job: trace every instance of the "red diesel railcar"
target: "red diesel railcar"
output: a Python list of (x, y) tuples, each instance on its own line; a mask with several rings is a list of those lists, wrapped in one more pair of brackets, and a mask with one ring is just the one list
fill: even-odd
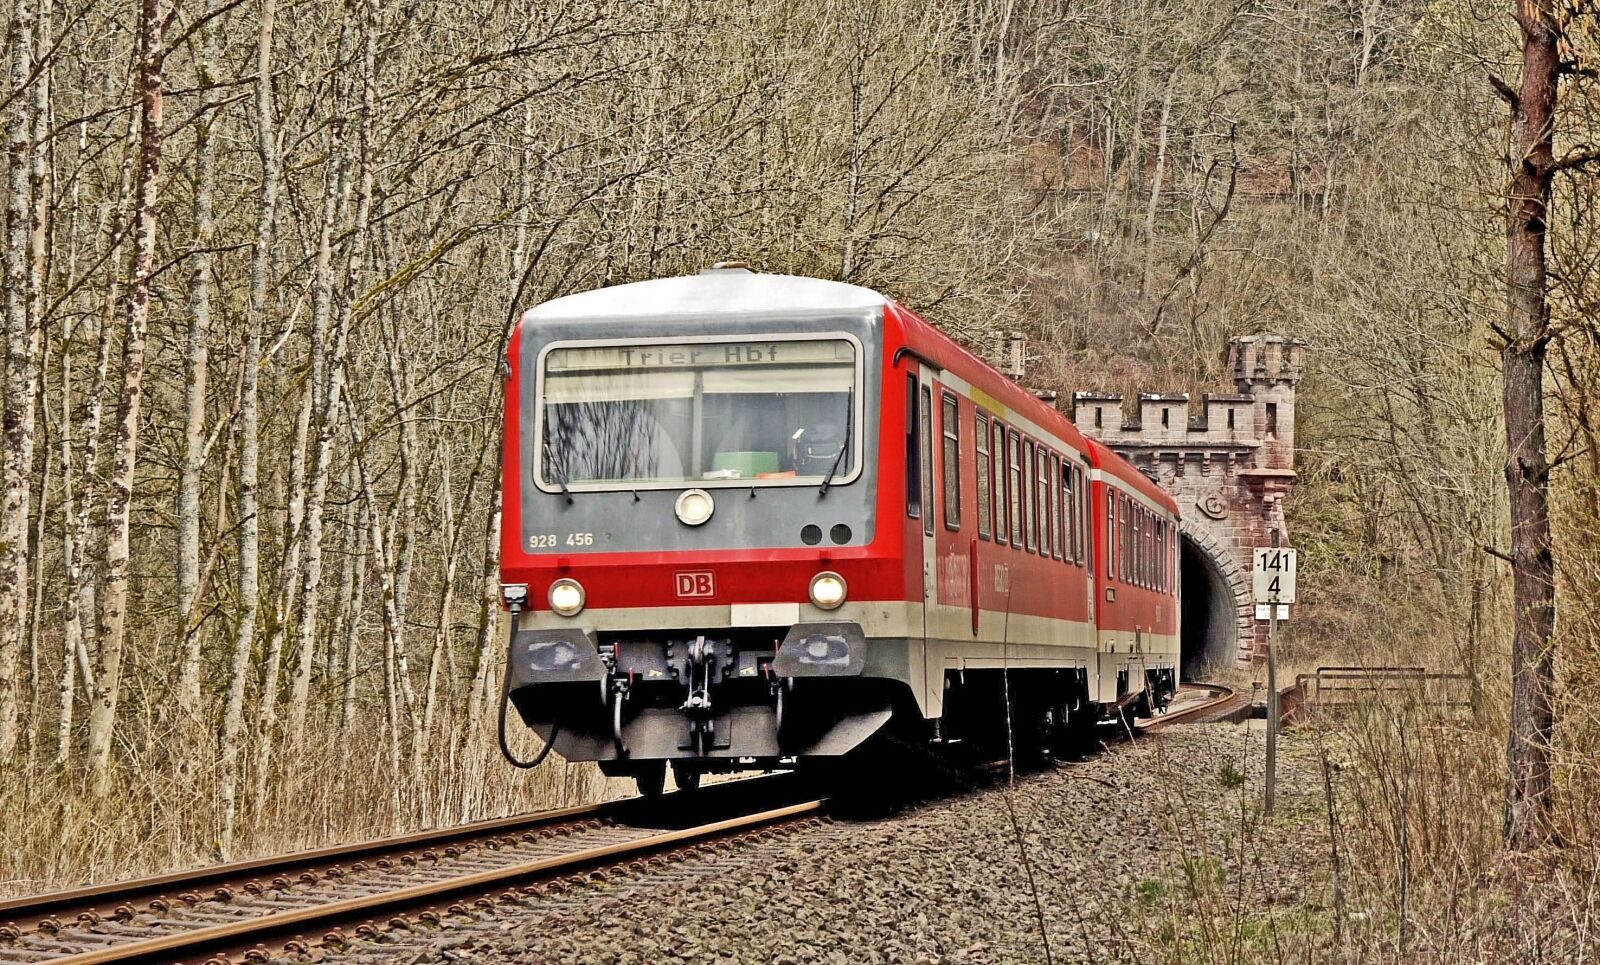
[(1177, 504), (1124, 459), (1081, 435), (1070, 421), (891, 299), (856, 285), (720, 267), (696, 275), (645, 281), (551, 300), (523, 315), (510, 342), (504, 445), (503, 593), (514, 614), (506, 692), (522, 719), (562, 756), (635, 777), (645, 792), (660, 790), (669, 761), (681, 787), (710, 770), (783, 767), (845, 754), (885, 726), (918, 740), (949, 741), (991, 729), (998, 694), (1008, 693), (1013, 726), (1031, 734), (1083, 727), (1117, 711), (1150, 712), (1175, 690), (1178, 652)]

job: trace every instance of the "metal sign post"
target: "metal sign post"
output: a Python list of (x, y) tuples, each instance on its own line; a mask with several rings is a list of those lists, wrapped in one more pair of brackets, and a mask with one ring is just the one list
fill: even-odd
[(1268, 611), (1269, 630), (1267, 663), (1268, 687), (1265, 810), (1270, 816), (1275, 810), (1277, 741), (1279, 725), (1280, 700), (1277, 682), (1276, 653), (1276, 633), (1281, 610), (1288, 610), (1286, 605), (1295, 602), (1296, 588), (1297, 554), (1294, 549), (1279, 549), (1280, 533), (1275, 527), (1271, 534), (1271, 547), (1255, 549), (1252, 584), (1254, 601), (1259, 615), (1263, 603)]

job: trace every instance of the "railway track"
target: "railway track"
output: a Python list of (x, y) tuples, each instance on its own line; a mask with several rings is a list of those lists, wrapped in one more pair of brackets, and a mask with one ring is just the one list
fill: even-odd
[(639, 799), (555, 811), (465, 826), (0, 902), (0, 963), (71, 965), (108, 963), (264, 961), (282, 952), (307, 953), (316, 945), (331, 949), (376, 937), (381, 930), (406, 925), (408, 915), (428, 924), (526, 898), (551, 881), (622, 866), (637, 869), (646, 861), (671, 860), (744, 835), (767, 833), (817, 818), (823, 803), (801, 799), (799, 784), (781, 776), (713, 785), (691, 796), (669, 795), (648, 807)]
[[(751, 835), (766, 835), (819, 819), (823, 808), (790, 774), (712, 785), (691, 795), (673, 794), (653, 802), (637, 799), (550, 811), (445, 829), (326, 848), (0, 902), (0, 965), (263, 961), (286, 954), (323, 956), (417, 921), (431, 925), (538, 896), (554, 880), (580, 881), (616, 869), (637, 872)], [(1185, 701), (1167, 714), (1139, 723), (1139, 732), (1155, 732), (1177, 724), (1225, 720), (1249, 708), (1249, 697), (1217, 685), (1195, 685), (1207, 695)]]
[(1239, 719), (1251, 709), (1251, 698), (1249, 694), (1236, 693), (1232, 688), (1216, 684), (1186, 684), (1180, 689), (1180, 693), (1207, 692), (1206, 697), (1187, 701), (1163, 714), (1141, 721), (1137, 728), (1140, 733), (1156, 732), (1181, 723), (1207, 723)]

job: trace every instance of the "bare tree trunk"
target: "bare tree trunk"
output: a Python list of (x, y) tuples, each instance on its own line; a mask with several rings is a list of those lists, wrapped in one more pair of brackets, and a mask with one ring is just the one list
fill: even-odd
[(443, 541), (445, 548), (444, 569), (438, 607), (439, 623), (430, 654), (424, 694), (422, 740), (423, 746), (431, 746), (433, 742), (439, 679), (450, 643), (457, 569), (457, 543), (459, 530), (454, 506), (452, 460), (447, 450), (442, 457), (443, 467), (439, 486), (443, 515)]
[[(201, 475), (206, 453), (205, 425), (214, 257), (208, 250), (214, 245), (216, 230), (213, 211), (216, 150), (212, 134), (214, 105), (208, 101), (201, 108), (196, 124), (193, 210), (196, 252), (192, 272), (186, 374), (184, 451), (175, 510), (177, 530), (177, 630), (183, 643), (176, 696), (179, 714), (191, 728), (201, 721), (200, 667), (202, 647), (197, 608), (200, 574)], [(201, 87), (213, 84), (220, 27), (209, 24), (203, 31), (197, 71)]]
[[(463, 742), (466, 760), (472, 761), (482, 731), (484, 703), (488, 700), (498, 624), (500, 543), (502, 521), (503, 469), (498, 458), (493, 461), (496, 470), (493, 474), (484, 529), (484, 555), (481, 568), (473, 670), (469, 685)], [(533, 167), (523, 150), (519, 152), (517, 191), (517, 224), (511, 256), (510, 277), (520, 281), (528, 272), (528, 221), (530, 216), (531, 174)], [(496, 377), (495, 389), (490, 395), (490, 440), (498, 440), (503, 432), (504, 380)], [(505, 357), (516, 324), (521, 316), (521, 292), (514, 289), (496, 356)], [(532, 127), (530, 112), (524, 115), (524, 131)]]
[[(362, 25), (362, 110), (357, 116), (357, 140), (360, 160), (361, 180), (343, 291), (332, 339), (331, 363), (324, 391), (318, 393), (316, 448), (312, 456), (306, 523), (306, 557), (304, 590), (298, 637), (298, 659), (291, 689), (290, 712), (290, 745), (298, 749), (302, 740), (311, 673), (314, 665), (316, 633), (323, 570), (322, 547), (325, 504), (338, 422), (337, 403), (343, 393), (349, 328), (353, 320), (354, 303), (361, 284), (370, 219), (373, 174), (369, 135), (375, 103), (376, 45), (368, 22)], [(348, 194), (348, 167), (341, 165), (340, 206)]]
[(1171, 111), (1177, 74), (1175, 70), (1170, 72), (1163, 99), (1155, 164), (1145, 218), (1145, 255), (1140, 293), (1141, 299), (1148, 295), (1152, 280), (1155, 245), (1155, 228), (1160, 194), (1164, 180)]
[[(72, 431), (73, 347), (77, 323), (76, 314), (68, 312), (62, 322), (60, 373), (61, 396), (60, 415), (60, 456), (62, 479), (61, 517), (62, 521), (62, 560), (67, 582), (63, 599), (62, 665), (58, 681), (58, 715), (56, 764), (63, 767), (70, 761), (72, 730), (75, 713), (76, 659), (82, 647), (83, 636), (79, 617), (77, 585), (80, 577), (78, 532), (80, 519), (73, 488), (73, 435)], [(76, 213), (68, 230), (68, 278), (76, 275)], [(68, 212), (80, 211), (81, 179), (74, 179)], [(78, 156), (85, 154), (87, 123), (79, 123)], [(85, 439), (86, 459), (93, 445)]]
[(843, 215), (843, 246), (839, 276), (839, 280), (847, 282), (852, 280), (858, 265), (857, 241), (859, 212), (863, 187), (864, 97), (868, 79), (866, 26), (858, 23), (852, 38), (856, 46), (851, 68), (850, 121), (850, 141), (845, 203)]
[[(384, 568), (386, 583), (384, 588), (385, 618), (393, 681), (411, 728), (413, 769), (420, 766), (422, 731), (417, 699), (412, 683), (404, 632), (409, 610), (408, 599), (416, 539), (416, 491), (417, 461), (420, 448), (414, 419), (400, 417), (398, 454), (400, 471), (396, 496), (390, 515), (389, 553), (379, 562)], [(403, 368), (403, 360), (409, 358), (404, 331), (397, 314), (389, 311), (392, 340), (387, 347), (387, 367), (393, 408), (397, 416), (406, 412), (411, 397), (408, 373)], [(375, 541), (382, 538), (381, 518), (374, 509), (372, 524)], [(363, 466), (363, 489), (372, 497)], [(354, 400), (348, 397), (354, 413)]]
[[(44, 342), (45, 324), (43, 296), (50, 269), (53, 186), (49, 155), (50, 102), (52, 71), (47, 65), (36, 78), (33, 91), (33, 146), (30, 186), (33, 198), (33, 212), (30, 229), (30, 265), (27, 294), (31, 323), (26, 380), (28, 392), (22, 424), (34, 426), (38, 412), (46, 407), (43, 390), (43, 374), (47, 367), (48, 346)], [(53, 456), (47, 448), (31, 560), (36, 572), (30, 578), (34, 597), (27, 614), (30, 659), (37, 661), (42, 627), (43, 592), (46, 584), (44, 541)], [(51, 43), (50, 5), (42, 1), (37, 14), (37, 50), (50, 50)], [(40, 721), (38, 698), (42, 680), (36, 665), (30, 676), (33, 699), (29, 712), (35, 737)], [(27, 434), (21, 460), (27, 477), (32, 475), (35, 435)], [(30, 736), (29, 755), (37, 751), (37, 741)]]
[(1554, 730), (1554, 648), (1555, 600), (1554, 563), (1548, 489), (1550, 468), (1546, 453), (1543, 378), (1549, 331), (1546, 262), (1546, 234), (1555, 164), (1553, 140), (1560, 80), (1559, 31), (1547, 0), (1517, 3), (1516, 18), (1523, 36), (1523, 70), (1520, 93), (1497, 84), (1511, 103), (1506, 274), (1508, 300), (1502, 353), (1504, 414), (1507, 444), (1506, 472), (1512, 528), (1511, 548), (1514, 594), (1512, 657), (1512, 704), (1507, 753), (1508, 781), (1505, 817), (1506, 844), (1517, 851), (1535, 848), (1548, 839), (1552, 786), (1550, 747)]
[(240, 615), (231, 662), (220, 745), (223, 813), (219, 835), (219, 850), (224, 858), (230, 853), (238, 806), (237, 798), (244, 699), (259, 612), (259, 520), (258, 516), (259, 454), (259, 373), (261, 354), (261, 326), (267, 303), (268, 277), (271, 267), (280, 165), (275, 131), (271, 81), (276, 0), (262, 0), (257, 41), (257, 118), (258, 148), (262, 165), (262, 184), (251, 270), (250, 313), (241, 373), (238, 502), (240, 549), (238, 583)]
[[(312, 320), (310, 335), (311, 368), (297, 429), (296, 466), (291, 470), (290, 545), (284, 576), (283, 615), (269, 645), (267, 670), (262, 697), (262, 730), (256, 779), (259, 793), (266, 785), (273, 745), (277, 694), (283, 641), (290, 626), (293, 596), (302, 595), (296, 640), (302, 645), (291, 682), (290, 745), (298, 748), (308, 690), (321, 574), (322, 497), (307, 490), (326, 492), (326, 467), (321, 439), (326, 414), (335, 410), (323, 400), (327, 365), (326, 341), (333, 310), (332, 250), (334, 234), (348, 194), (348, 167), (344, 159), (342, 107), (336, 82), (333, 100), (334, 119), (330, 129), (331, 150), (325, 179), (322, 220), (313, 275)], [(313, 421), (318, 427), (317, 449), (303, 456)], [(306, 554), (305, 568), (300, 567), (301, 552)]]
[(351, 560), (347, 571), (348, 593), (347, 615), (342, 643), (344, 654), (343, 660), (344, 684), (341, 706), (340, 730), (341, 740), (347, 739), (354, 721), (358, 691), (358, 676), (361, 615), (364, 601), (366, 562), (370, 513), (366, 503), (360, 503), (356, 509), (357, 520), (354, 543), (350, 548)]
[(107, 505), (104, 597), (102, 604), (102, 631), (95, 697), (90, 710), (89, 760), (96, 793), (102, 795), (109, 789), (110, 746), (119, 695), (122, 651), (126, 636), (132, 495), (139, 436), (139, 419), (142, 400), (151, 275), (155, 267), (156, 225), (163, 114), (162, 39), (163, 17), (160, 0), (142, 0), (140, 30), (140, 58), (138, 91), (141, 100), (140, 141), (136, 196), (136, 227), (128, 296), (128, 312), (123, 351), (122, 387), (119, 405), (118, 442)]
[(400, 711), (402, 703), (414, 733), (417, 728), (415, 697), (411, 688), (404, 646), (404, 622), (398, 599), (397, 576), (398, 567), (394, 561), (383, 531), (382, 520), (371, 479), (361, 455), (366, 436), (353, 399), (346, 391), (344, 398), (356, 444), (353, 448), (358, 475), (358, 484), (367, 508), (366, 520), (370, 530), (370, 543), (379, 568), (385, 628), (385, 649), (384, 653), (386, 714), (388, 721), (388, 751), (393, 778), (401, 777), (400, 745), (402, 734)]
[[(28, 757), (31, 764), (40, 749), (40, 728), (42, 724), (40, 703), (41, 691), (46, 685), (40, 662), (42, 622), (40, 617), (43, 607), (43, 593), (46, 575), (44, 553), (50, 491), (54, 470), (54, 453), (48, 446), (47, 438), (39, 490), (38, 511), (33, 530), (32, 545), (40, 551), (33, 554), (36, 572), (31, 581), (33, 596), (30, 607), (31, 619), (27, 629), (30, 681), (27, 721)], [(48, 418), (43, 424), (48, 431)], [(48, 352), (48, 346), (42, 346), (43, 351)]]
[(497, 471), (490, 492), (490, 502), (484, 529), (485, 553), (480, 574), (480, 590), (478, 608), (478, 623), (473, 672), (469, 686), (464, 746), (469, 751), (476, 746), (482, 727), (483, 707), (489, 696), (489, 680), (495, 656), (495, 642), (497, 637), (499, 548), (502, 519), (502, 475)]
[[(74, 697), (76, 678), (74, 662), (81, 639), (75, 605), (76, 594), (71, 591), (70, 580), (76, 551), (73, 526), (64, 524), (62, 546), (63, 566), (69, 573), (69, 585), (63, 605), (68, 615), (64, 622), (61, 651), (61, 666), (57, 684), (58, 696), (57, 731), (55, 763), (62, 767), (70, 760), (72, 728), (75, 708)], [(73, 323), (70, 314), (63, 326), (61, 368), (62, 385), (60, 442), (62, 483), (61, 514), (64, 521), (74, 520), (77, 514), (74, 506), (71, 418), (71, 388)]]
[(31, 467), (23, 464), (33, 427), (25, 420), (29, 397), (29, 307), (28, 303), (29, 247), (32, 208), (30, 192), (32, 100), (24, 90), (31, 70), (35, 10), (28, 0), (17, 0), (10, 30), (11, 67), (8, 88), (21, 94), (14, 99), (16, 118), (9, 126), (6, 165), (9, 200), (5, 217), (4, 263), (5, 369), (3, 493), (0, 497), (0, 757), (9, 757), (17, 746), (19, 707), (16, 675), (26, 619), (28, 562), (27, 510), (31, 483)]
[[(109, 272), (103, 312), (99, 327), (93, 377), (81, 429), (83, 486), (78, 496), (76, 512), (69, 517), (63, 552), (68, 588), (64, 600), (64, 647), (69, 657), (74, 654), (83, 678), (86, 700), (91, 700), (96, 684), (90, 653), (98, 651), (95, 622), (96, 580), (88, 557), (91, 531), (90, 510), (99, 497), (98, 476), (100, 441), (104, 411), (104, 399), (108, 392), (114, 308), (118, 299), (117, 272)], [(60, 757), (66, 759), (73, 714), (70, 684), (63, 694)], [(128, 151), (121, 165), (117, 199), (126, 198), (130, 192), (134, 152)], [(125, 229), (119, 217), (113, 215), (107, 231), (113, 259)], [(70, 380), (64, 382), (63, 419), (69, 421), (71, 408)], [(64, 465), (70, 461), (71, 434), (63, 430)], [(70, 670), (63, 670), (64, 678), (70, 676)], [(80, 148), (84, 136), (80, 129)]]

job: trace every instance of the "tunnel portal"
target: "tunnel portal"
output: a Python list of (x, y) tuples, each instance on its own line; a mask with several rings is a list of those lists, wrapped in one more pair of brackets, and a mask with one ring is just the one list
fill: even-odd
[(1231, 339), (1228, 364), (1237, 392), (1230, 394), (1207, 394), (1194, 406), (1188, 394), (1140, 394), (1135, 417), (1126, 419), (1123, 394), (1112, 392), (1077, 392), (1074, 397), (1074, 422), (1080, 430), (1099, 439), (1165, 487), (1179, 503), (1182, 520), (1181, 560), (1181, 672), (1186, 679), (1197, 679), (1215, 671), (1264, 659), (1268, 648), (1265, 622), (1256, 620), (1248, 589), (1252, 548), (1269, 545), (1274, 533), (1288, 545), (1282, 502), (1294, 483), (1294, 411), (1297, 386), (1301, 377), (1304, 343), (1277, 335), (1254, 335)]
[(1182, 679), (1189, 681), (1205, 680), (1210, 675), (1235, 663), (1239, 653), (1238, 608), (1234, 593), (1216, 563), (1186, 535), (1181, 541), (1180, 560), (1181, 613), (1180, 670)]

